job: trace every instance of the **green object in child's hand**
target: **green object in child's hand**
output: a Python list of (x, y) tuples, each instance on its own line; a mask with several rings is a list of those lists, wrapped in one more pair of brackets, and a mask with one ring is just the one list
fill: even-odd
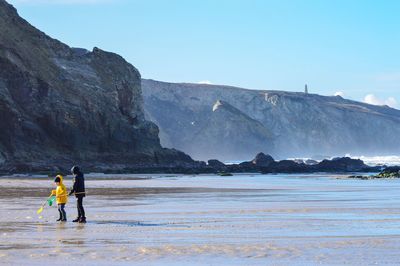
[(49, 206), (52, 206), (54, 201), (55, 201), (56, 197), (54, 196), (50, 197), (47, 201)]

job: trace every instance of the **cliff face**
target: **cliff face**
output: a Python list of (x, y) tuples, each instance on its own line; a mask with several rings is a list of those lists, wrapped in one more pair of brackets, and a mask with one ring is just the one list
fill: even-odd
[[(225, 154), (224, 159), (229, 160), (234, 160), (238, 158), (234, 156), (240, 155), (244, 158), (251, 158), (255, 150), (273, 150), (272, 134), (260, 123), (226, 102), (218, 100), (209, 112), (209, 116), (203, 121), (203, 125), (191, 136), (191, 147), (188, 147), (187, 152), (202, 158), (219, 158), (219, 154)], [(195, 124), (191, 126), (197, 126)]]
[[(254, 154), (260, 151), (280, 157), (324, 155), (363, 154), (381, 154), (398, 152), (400, 143), (400, 111), (384, 106), (375, 106), (348, 100), (338, 97), (329, 97), (312, 94), (276, 91), (265, 91), (249, 90), (226, 86), (195, 84), (181, 84), (161, 82), (150, 80), (142, 80), (142, 84), (146, 115), (160, 127), (161, 142), (170, 147), (175, 147), (187, 152), (196, 158), (204, 159), (204, 149), (202, 145), (208, 141), (215, 141), (215, 146), (206, 148), (208, 153), (219, 159), (242, 159), (250, 156), (221, 149), (219, 143), (224, 143), (238, 150), (248, 148), (248, 154)], [(257, 122), (246, 125), (258, 133), (254, 134), (243, 134), (239, 137), (227, 137), (244, 132), (232, 126), (233, 120), (228, 121), (224, 116), (213, 118), (212, 108), (217, 100), (224, 101), (240, 112), (237, 117), (244, 115)], [(254, 142), (252, 147), (248, 142), (244, 143), (241, 139), (248, 141), (256, 136), (260, 139), (268, 139), (260, 130), (254, 129), (261, 125), (264, 131), (273, 136), (266, 141)], [(244, 128), (242, 120), (238, 118), (236, 125)], [(196, 140), (199, 134), (205, 136), (201, 142)], [(172, 112), (162, 112), (168, 108)], [(225, 132), (225, 137), (219, 132)]]
[(15, 9), (4, 1), (0, 0), (0, 169), (11, 171), (17, 169), (46, 169), (54, 165), (68, 166), (74, 162), (88, 166), (102, 163), (136, 165), (177, 162), (193, 162), (188, 156), (174, 150), (163, 149), (159, 143), (157, 126), (144, 119), (140, 72), (120, 56), (95, 48), (91, 51), (71, 48), (64, 44), (47, 36), (19, 17)]

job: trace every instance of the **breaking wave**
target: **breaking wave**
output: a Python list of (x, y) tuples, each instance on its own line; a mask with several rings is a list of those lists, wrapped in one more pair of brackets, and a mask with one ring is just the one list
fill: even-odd
[(400, 156), (397, 156), (394, 155), (390, 156), (370, 156), (372, 157), (366, 156), (349, 156), (352, 158), (359, 159), (363, 160), (365, 164), (373, 166), (382, 165), (392, 166), (396, 165), (400, 165)]

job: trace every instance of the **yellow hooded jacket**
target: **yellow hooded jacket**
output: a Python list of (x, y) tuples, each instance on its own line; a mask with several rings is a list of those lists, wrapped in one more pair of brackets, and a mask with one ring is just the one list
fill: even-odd
[(68, 200), (67, 196), (68, 196), (67, 188), (66, 187), (63, 183), (63, 177), (60, 175), (55, 176), (58, 177), (60, 180), (60, 185), (57, 186), (56, 190), (52, 190), (52, 195), (54, 195), (56, 196), (56, 200), (57, 204), (66, 204)]

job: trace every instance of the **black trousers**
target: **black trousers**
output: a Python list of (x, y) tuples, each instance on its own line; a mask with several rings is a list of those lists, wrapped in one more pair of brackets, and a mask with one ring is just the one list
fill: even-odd
[(85, 218), (85, 212), (83, 206), (83, 198), (85, 197), (81, 196), (77, 196), (77, 206), (78, 214), (78, 218)]
[(60, 220), (65, 221), (66, 221), (66, 215), (65, 208), (65, 204), (58, 204), (59, 218)]

